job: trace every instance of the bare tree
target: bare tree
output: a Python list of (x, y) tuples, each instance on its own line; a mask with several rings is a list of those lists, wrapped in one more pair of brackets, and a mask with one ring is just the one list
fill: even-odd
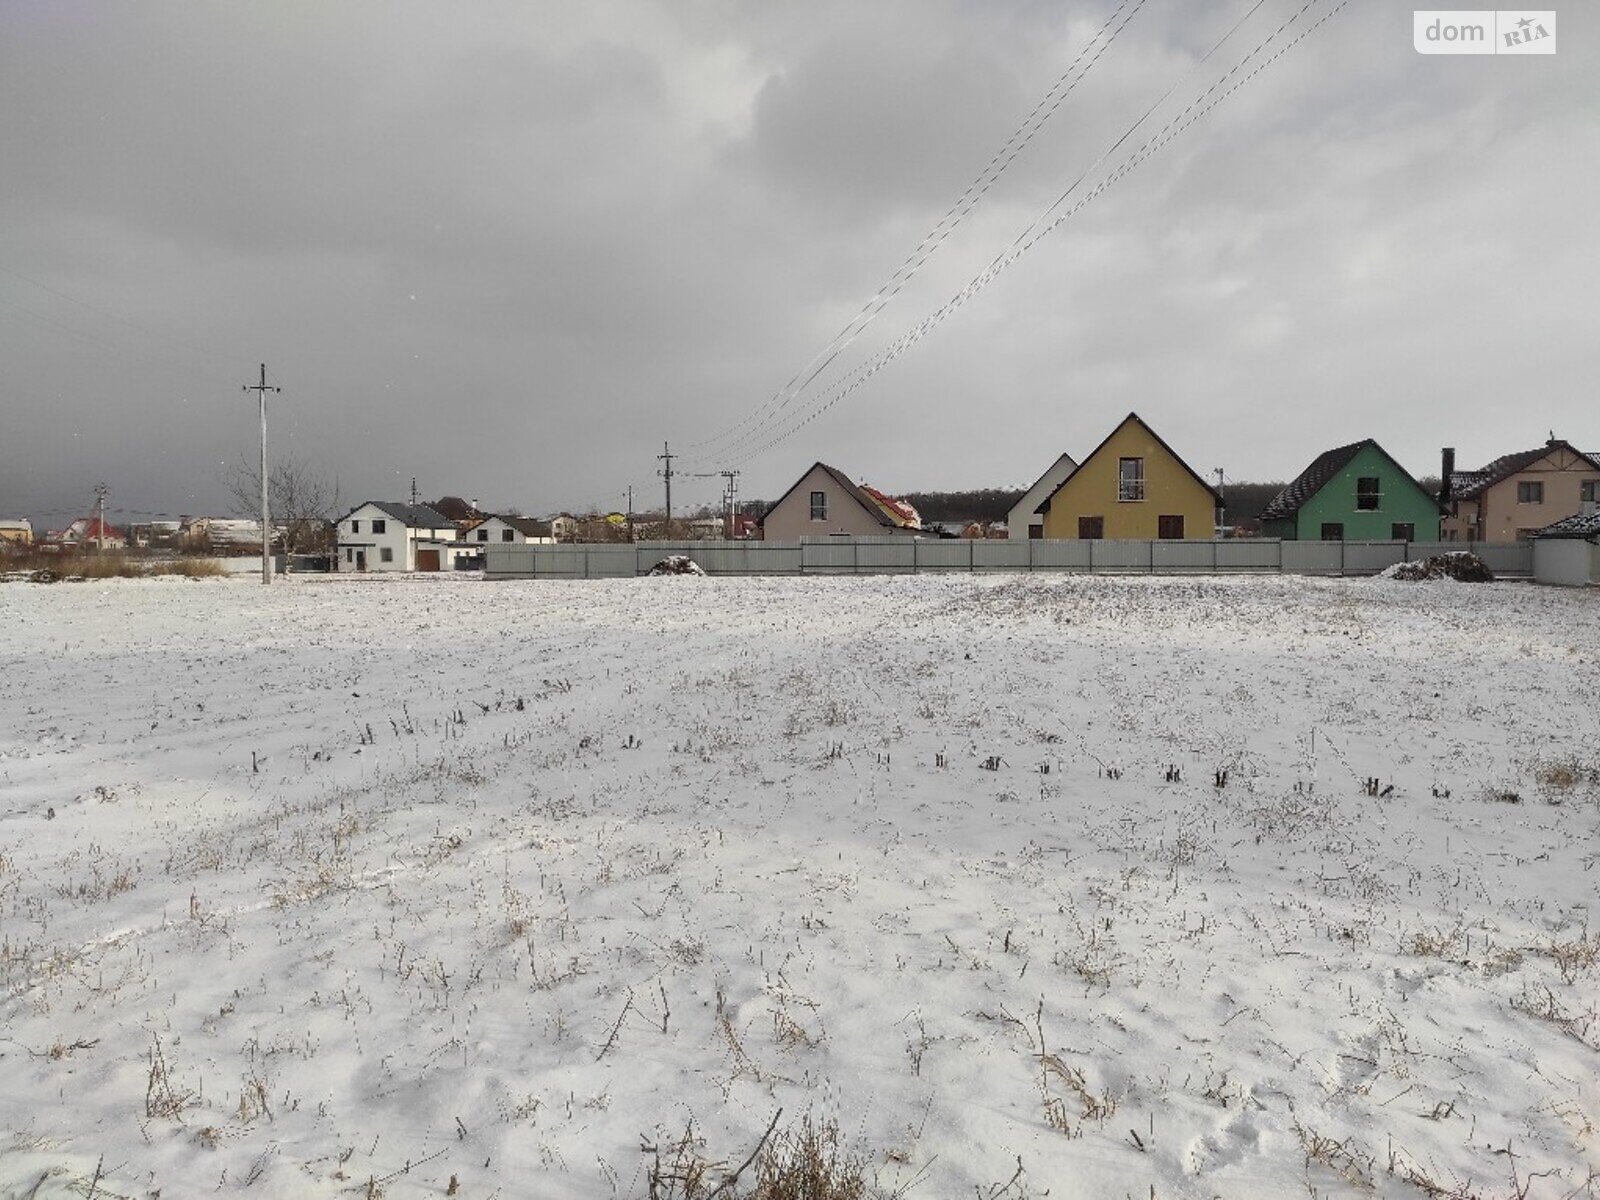
[[(328, 549), (331, 541), (331, 524), (340, 511), (340, 491), (337, 479), (322, 473), (305, 462), (294, 459), (280, 460), (270, 465), (268, 487), (270, 508), (275, 526), (282, 531), (285, 553), (294, 554)], [(240, 455), (221, 480), (232, 498), (234, 513), (241, 516), (259, 516), (261, 486), (259, 469), (250, 455)]]

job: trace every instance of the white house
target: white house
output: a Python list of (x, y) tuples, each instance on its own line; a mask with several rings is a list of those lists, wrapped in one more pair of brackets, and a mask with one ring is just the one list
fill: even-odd
[(480, 547), (491, 544), (549, 544), (555, 541), (548, 524), (531, 518), (512, 515), (492, 515), (466, 528), (458, 534), (458, 538), (471, 546)]
[(1038, 509), (1076, 469), (1078, 464), (1070, 455), (1063, 453), (1025, 493), (1009, 511), (1007, 521), (1008, 539), (1042, 538), (1044, 516)]
[(336, 569), (342, 572), (393, 571), (438, 571), (454, 556), (453, 551), (457, 544), (455, 523), (429, 507), (398, 502), (366, 502), (340, 518), (336, 525), (338, 542)]

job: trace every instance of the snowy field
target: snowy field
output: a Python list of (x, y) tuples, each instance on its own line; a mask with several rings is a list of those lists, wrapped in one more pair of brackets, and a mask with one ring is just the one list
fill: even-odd
[(653, 1164), (691, 1155), (737, 1167), (769, 1128), (831, 1127), (885, 1194), (935, 1198), (1424, 1197), (1549, 1200), (1600, 1195), (1600, 593), (1380, 580), (1031, 578), (691, 579), (493, 583), (451, 577), (0, 584), (0, 1196), (646, 1197)]

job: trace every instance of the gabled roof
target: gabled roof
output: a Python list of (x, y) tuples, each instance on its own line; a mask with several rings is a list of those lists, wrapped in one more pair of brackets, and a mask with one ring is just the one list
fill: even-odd
[(921, 518), (915, 507), (905, 501), (892, 498), (878, 490), (865, 484), (860, 484), (860, 490), (886, 511), (896, 526), (907, 528), (921, 528)]
[(759, 521), (763, 524), (767, 517), (817, 469), (823, 470), (850, 496), (881, 525), (890, 528), (900, 527), (884, 508), (876, 502), (842, 472), (819, 461), (800, 475), (794, 484), (764, 511)]
[(1024, 493), (1010, 511), (1014, 512), (1020, 507), (1025, 508), (1026, 514), (1032, 516), (1038, 512), (1041, 504), (1077, 469), (1079, 463), (1064, 451)]
[(1564, 449), (1590, 463), (1596, 470), (1600, 470), (1600, 458), (1576, 450), (1571, 444), (1559, 439), (1552, 439), (1540, 447), (1503, 456), (1495, 460), (1479, 471), (1453, 473), (1452, 478), (1452, 499), (1474, 499), (1490, 487), (1528, 468), (1554, 451)]
[(1262, 520), (1278, 520), (1290, 518), (1335, 477), (1363, 450), (1370, 447), (1383, 456), (1403, 478), (1410, 481), (1420, 493), (1434, 500), (1408, 472), (1373, 439), (1368, 439), (1326, 451), (1271, 501), (1260, 514)]
[(1559, 520), (1537, 531), (1534, 537), (1567, 538), (1600, 538), (1600, 510), (1585, 513), (1579, 513)]
[(531, 518), (518, 515), (495, 514), (493, 518), (499, 520), (506, 525), (528, 537), (547, 537), (551, 536), (550, 524)]
[(355, 512), (365, 507), (374, 507), (406, 526), (412, 528), (442, 528), (456, 524), (433, 508), (426, 505), (412, 505), (401, 502), (377, 501), (368, 501), (355, 507), (338, 520), (340, 524)]
[(448, 521), (457, 523), (479, 519), (488, 515), (480, 510), (475, 505), (460, 497), (451, 495), (445, 496), (430, 506), (432, 510), (446, 517)]
[(1088, 463), (1092, 461), (1123, 428), (1131, 422), (1136, 423), (1180, 466), (1213, 497), (1217, 507), (1223, 507), (1224, 501), (1216, 489), (1195, 472), (1155, 431), (1134, 412), (1130, 412), (1078, 465), (1076, 469), (1058, 484), (1040, 504), (1037, 511), (1046, 511), (1055, 495), (1073, 479)]

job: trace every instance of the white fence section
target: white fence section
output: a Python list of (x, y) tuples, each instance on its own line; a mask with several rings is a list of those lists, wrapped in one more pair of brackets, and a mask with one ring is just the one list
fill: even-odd
[(907, 538), (833, 538), (793, 542), (739, 541), (644, 542), (628, 544), (486, 545), (485, 573), (487, 578), (610, 578), (642, 575), (668, 555), (687, 555), (711, 575), (827, 575), (1045, 571), (1093, 573), (1190, 574), (1281, 573), (1313, 575), (1372, 575), (1396, 563), (1464, 549), (1479, 555), (1497, 576), (1529, 577), (1533, 569), (1533, 543), (1302, 542), (1259, 539), (1196, 541), (1164, 540), (926, 540)]

